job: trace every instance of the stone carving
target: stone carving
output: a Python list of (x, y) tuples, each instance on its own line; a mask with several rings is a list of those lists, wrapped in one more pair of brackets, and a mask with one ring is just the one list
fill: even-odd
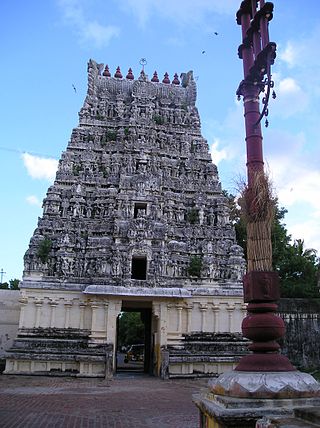
[[(67, 280), (103, 283), (112, 286), (134, 286), (134, 280), (131, 276), (132, 262), (132, 249), (140, 248), (139, 257), (147, 256), (145, 287), (170, 286), (192, 287), (193, 279), (187, 274), (192, 255), (203, 259), (201, 273), (197, 281), (198, 289), (201, 284), (228, 287), (228, 283), (239, 286), (244, 269), (243, 253), (236, 244), (234, 231), (229, 219), (229, 210), (226, 199), (222, 194), (216, 166), (212, 164), (207, 142), (201, 135), (199, 114), (196, 105), (196, 84), (191, 71), (181, 74), (182, 85), (150, 82), (145, 72), (136, 80), (108, 77), (101, 74), (103, 66), (90, 59), (88, 66), (88, 92), (79, 116), (79, 126), (73, 130), (68, 147), (61, 157), (55, 183), (49, 188), (43, 205), (44, 210), (25, 256), (25, 274), (52, 278), (56, 287)], [(37, 255), (39, 242), (44, 236), (52, 241), (47, 263), (43, 264)]]

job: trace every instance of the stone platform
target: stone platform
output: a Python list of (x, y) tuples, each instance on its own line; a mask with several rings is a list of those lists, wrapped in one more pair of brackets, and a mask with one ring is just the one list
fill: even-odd
[[(320, 408), (320, 385), (311, 375), (297, 371), (287, 372), (249, 372), (233, 371), (223, 374), (215, 379), (209, 379), (207, 391), (194, 395), (194, 401), (205, 419), (209, 420), (206, 426), (204, 422), (202, 426), (215, 427), (254, 428), (259, 419), (264, 418), (265, 422), (261, 423), (260, 428), (269, 428), (277, 426), (295, 427), (300, 425), (272, 425), (272, 418), (280, 423), (286, 419), (294, 419), (298, 411), (303, 413)], [(309, 426), (306, 421), (305, 427)]]

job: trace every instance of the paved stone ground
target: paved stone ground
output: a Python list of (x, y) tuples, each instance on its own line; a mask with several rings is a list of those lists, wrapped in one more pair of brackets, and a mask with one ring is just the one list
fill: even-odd
[(164, 381), (157, 378), (131, 374), (119, 375), (112, 380), (51, 377), (15, 376), (0, 376), (0, 428), (58, 428), (62, 427), (71, 428), (106, 428), (195, 428), (199, 427), (199, 417), (198, 410), (192, 402), (192, 394), (207, 386), (207, 379), (180, 379)]

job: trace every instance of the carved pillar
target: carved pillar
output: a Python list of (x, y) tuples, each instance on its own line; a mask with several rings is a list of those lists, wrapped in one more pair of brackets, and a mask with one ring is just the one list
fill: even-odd
[(104, 329), (103, 321), (104, 317), (104, 307), (102, 303), (103, 302), (93, 301), (91, 303), (92, 316), (91, 323), (91, 340), (95, 343), (100, 343), (105, 342), (106, 336)]
[(79, 312), (80, 310), (79, 319), (79, 329), (82, 330), (84, 329), (84, 313), (86, 305), (84, 302), (80, 302), (79, 305)]
[(219, 305), (217, 305), (213, 304), (212, 308), (214, 316), (214, 331), (215, 333), (219, 332), (219, 313), (220, 309)]
[(209, 307), (205, 304), (200, 304), (201, 318), (201, 330), (202, 332), (206, 331), (206, 312), (208, 308)]
[(120, 313), (121, 309), (122, 303), (121, 301), (114, 301), (110, 300), (107, 305), (107, 302), (104, 302), (103, 309), (103, 310), (108, 312), (106, 313), (104, 317), (104, 324), (107, 325), (107, 329), (105, 332), (106, 339), (107, 343), (110, 343), (115, 344), (116, 340), (116, 334), (117, 318)]
[[(166, 315), (168, 322), (169, 326), (170, 324), (170, 312), (172, 308), (172, 305), (171, 304), (167, 304), (166, 307)], [(161, 312), (164, 313), (164, 311)]]
[(54, 300), (50, 300), (48, 303), (50, 307), (50, 317), (49, 326), (50, 328), (54, 328), (55, 326), (55, 317), (56, 307), (58, 306), (58, 302)]
[(177, 326), (177, 330), (180, 334), (182, 330), (182, 311), (183, 307), (181, 305), (177, 305), (176, 307), (178, 314)]
[(242, 318), (242, 320), (246, 317), (247, 313), (247, 304), (243, 303), (241, 306)]
[(168, 325), (167, 321), (169, 316), (171, 306), (169, 304), (169, 308), (166, 303), (161, 303), (159, 306), (159, 342), (160, 346), (163, 346), (167, 344), (167, 337)]
[(187, 308), (187, 333), (191, 332), (192, 328), (192, 314), (193, 306), (191, 305), (187, 305), (186, 310)]
[(34, 327), (37, 328), (38, 328), (42, 325), (40, 323), (41, 317), (41, 311), (43, 303), (43, 300), (37, 299), (35, 301), (36, 310), (35, 313), (35, 323)]
[(228, 316), (228, 332), (230, 332), (230, 334), (233, 330), (233, 315), (235, 308), (235, 306), (231, 304), (228, 304), (226, 310), (227, 308)]
[(162, 321), (162, 313), (163, 307), (162, 309), (162, 304), (153, 305), (152, 312), (157, 321), (157, 329), (155, 335), (155, 343), (159, 346), (160, 346), (164, 343), (162, 343), (164, 331), (166, 335), (166, 326)]
[(91, 320), (91, 329), (92, 335), (96, 328), (96, 323), (97, 325), (96, 318), (96, 312), (99, 307), (99, 304), (96, 302), (95, 301), (91, 302), (92, 317)]
[(153, 306), (153, 312), (155, 316), (158, 320), (158, 327), (155, 339), (155, 346), (154, 350), (156, 362), (156, 371), (157, 375), (167, 379), (168, 374), (169, 360), (169, 355), (168, 351), (163, 348), (167, 345), (168, 321), (169, 313), (172, 305), (168, 305), (164, 302)]
[(25, 309), (28, 303), (28, 301), (27, 297), (23, 296), (21, 296), (19, 300), (19, 301), (21, 305), (20, 312), (19, 325), (19, 329), (24, 327), (25, 325)]
[[(104, 308), (104, 329), (106, 333), (106, 337), (107, 337), (108, 325), (108, 316), (109, 304), (108, 302), (104, 302), (103, 304)], [(121, 311), (121, 308), (120, 309)]]
[(100, 334), (100, 343), (105, 343), (113, 345), (113, 356), (111, 351), (107, 360), (106, 363), (108, 367), (105, 371), (109, 373), (108, 376), (109, 376), (114, 372), (116, 364), (116, 351), (115, 347), (116, 343), (117, 323), (117, 319), (121, 311), (122, 305), (122, 301), (116, 301), (110, 300), (109, 302), (103, 301), (100, 307), (100, 313), (101, 315), (100, 320), (103, 330)]
[(64, 328), (70, 328), (70, 312), (72, 304), (73, 304), (72, 301), (67, 301), (64, 303), (65, 309), (65, 317)]

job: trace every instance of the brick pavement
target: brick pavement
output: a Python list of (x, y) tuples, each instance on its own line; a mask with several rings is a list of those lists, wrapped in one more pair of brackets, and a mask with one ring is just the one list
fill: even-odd
[(164, 381), (153, 377), (126, 374), (118, 376), (111, 380), (50, 377), (12, 376), (0, 375), (0, 428), (7, 428), (99, 428), (148, 428), (152, 427), (163, 428), (197, 428), (199, 424), (199, 417), (197, 408), (192, 402), (192, 394), (207, 385), (207, 379), (179, 379)]

